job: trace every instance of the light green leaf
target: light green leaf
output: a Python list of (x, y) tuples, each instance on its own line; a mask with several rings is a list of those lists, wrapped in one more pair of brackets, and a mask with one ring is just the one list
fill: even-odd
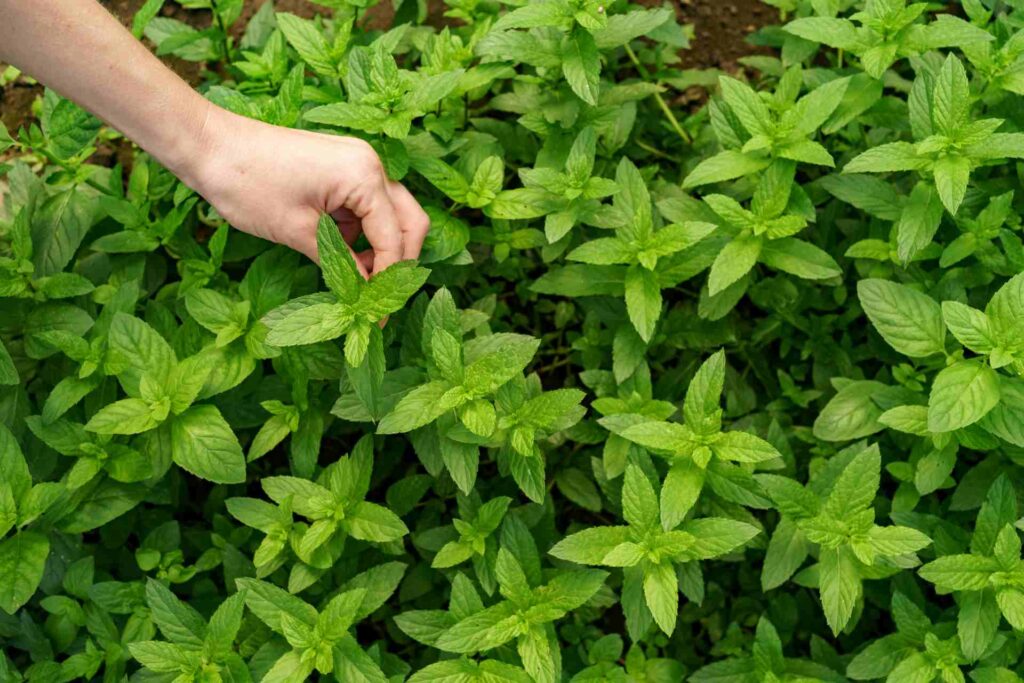
[(646, 342), (650, 340), (654, 333), (657, 322), (661, 314), (662, 300), (660, 288), (656, 274), (638, 265), (633, 265), (627, 270), (625, 280), (625, 292), (627, 312), (634, 327), (642, 339)]
[(893, 348), (907, 356), (918, 358), (944, 352), (945, 329), (940, 305), (930, 297), (907, 286), (880, 279), (866, 279), (858, 282), (858, 297), (865, 312), (876, 329)]
[(968, 426), (978, 421), (997, 405), (1000, 397), (999, 376), (990, 366), (977, 360), (964, 360), (956, 363), (944, 369), (935, 377), (929, 397), (928, 414), (928, 429), (933, 432), (948, 432)]
[(196, 476), (216, 483), (231, 484), (245, 482), (245, 458), (236, 436), (217, 408), (211, 405), (196, 405), (174, 418), (171, 424), (171, 452), (175, 463)]
[(821, 548), (819, 555), (819, 576), (821, 600), (827, 623), (834, 634), (837, 634), (847, 626), (862, 593), (862, 583), (852, 554), (845, 546), (837, 548)]

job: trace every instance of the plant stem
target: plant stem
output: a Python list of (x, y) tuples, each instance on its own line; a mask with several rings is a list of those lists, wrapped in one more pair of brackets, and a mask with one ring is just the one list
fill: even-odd
[[(692, 140), (688, 133), (684, 130), (675, 116), (662, 97), (660, 92), (655, 92), (653, 95), (659, 107), (672, 128), (687, 145), (692, 144)], [(637, 69), (641, 77), (645, 81), (650, 82), (651, 78), (650, 74), (646, 68), (640, 61), (628, 43), (625, 47), (626, 52), (630, 59)], [(660, 80), (655, 85), (661, 86)]]
[(665, 102), (660, 93), (655, 93), (656, 100), (669, 122), (675, 131), (686, 144), (692, 144), (692, 140), (688, 133), (684, 130), (673, 113)]
[(630, 59), (637, 69), (641, 77), (645, 81), (650, 81), (651, 79), (650, 75), (647, 69), (640, 61), (630, 45), (626, 44), (625, 47), (626, 52)]
[(679, 164), (679, 160), (672, 156), (664, 152), (641, 140), (635, 140), (635, 144), (642, 149), (653, 155)]

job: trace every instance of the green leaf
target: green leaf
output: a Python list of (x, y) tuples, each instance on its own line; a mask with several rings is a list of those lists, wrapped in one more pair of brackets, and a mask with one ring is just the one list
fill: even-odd
[(501, 645), (517, 636), (516, 625), (515, 608), (513, 604), (506, 601), (471, 615), (460, 621), (441, 635), (437, 643), (437, 647), (448, 652), (469, 653), (488, 650)]
[(711, 447), (715, 455), (723, 459), (736, 462), (757, 463), (781, 457), (777, 450), (769, 443), (749, 433), (738, 431), (730, 431), (722, 434), (713, 443)]
[(968, 426), (978, 421), (997, 405), (1000, 397), (999, 378), (996, 372), (985, 363), (975, 360), (959, 361), (944, 369), (935, 377), (929, 397), (928, 410), (928, 429), (933, 432), (948, 432)]
[(817, 516), (821, 509), (821, 503), (817, 495), (795, 481), (786, 477), (775, 475), (766, 474), (758, 476), (758, 482), (763, 486), (782, 515), (796, 520), (809, 518)]
[(938, 132), (956, 140), (962, 128), (968, 123), (971, 100), (967, 75), (961, 62), (952, 54), (948, 54), (945, 60), (934, 85), (932, 115), (934, 126)]
[(882, 383), (871, 381), (852, 381), (844, 384), (836, 394), (829, 401), (814, 422), (813, 432), (816, 437), (828, 441), (842, 441), (858, 439), (881, 431), (885, 426), (878, 421), (883, 412), (873, 397), (886, 388)]
[(144, 375), (149, 375), (160, 385), (165, 386), (169, 385), (172, 373), (177, 363), (175, 353), (165, 339), (150, 326), (138, 318), (118, 312), (111, 322), (108, 334), (109, 351), (128, 366), (117, 375), (128, 394), (134, 396), (138, 395), (140, 379)]
[(847, 20), (834, 17), (824, 17), (816, 16), (798, 18), (788, 23), (783, 27), (786, 32), (813, 42), (822, 43), (841, 50), (856, 51), (861, 43), (855, 24)]
[(195, 652), (175, 644), (158, 641), (139, 641), (128, 644), (132, 656), (141, 664), (148, 669), (155, 672), (164, 672), (171, 673), (189, 669)]
[(277, 25), (284, 35), (289, 44), (299, 53), (300, 58), (316, 72), (324, 76), (337, 78), (339, 75), (336, 62), (325, 37), (313, 22), (287, 12), (277, 12), (275, 16)]
[(363, 281), (351, 251), (342, 238), (340, 230), (331, 216), (321, 213), (317, 230), (317, 243), (322, 272), (326, 284), (342, 303), (353, 304), (358, 297)]
[(920, 531), (907, 527), (892, 526), (890, 527), (873, 527), (868, 534), (869, 542), (875, 552), (884, 556), (896, 556), (915, 552), (924, 548), (931, 543), (931, 539)]
[(376, 322), (401, 309), (410, 297), (414, 295), (426, 281), (431, 271), (417, 266), (414, 261), (401, 261), (376, 274), (364, 287), (356, 307), (362, 315)]
[(939, 194), (930, 184), (918, 183), (914, 188), (904, 208), (897, 226), (897, 255), (903, 263), (908, 263), (930, 245), (940, 225), (944, 204)]
[(50, 542), (44, 535), (31, 531), (21, 531), (0, 542), (0, 610), (12, 615), (30, 600), (37, 589), (43, 577), (44, 566), (50, 551)]
[(454, 69), (421, 78), (413, 89), (405, 96), (404, 103), (405, 107), (416, 115), (420, 115), (435, 107), (438, 102), (449, 95), (457, 86), (464, 72), (460, 69)]
[(671, 635), (675, 629), (679, 603), (678, 584), (675, 570), (671, 563), (649, 564), (644, 573), (643, 587), (646, 603), (659, 627), (664, 633)]
[(966, 193), (970, 176), (971, 162), (965, 157), (954, 155), (947, 155), (936, 161), (933, 170), (937, 193), (943, 205), (952, 215), (956, 214)]
[(280, 347), (312, 344), (337, 338), (350, 329), (353, 318), (351, 309), (343, 304), (316, 303), (295, 310), (282, 319), (270, 326), (270, 330), (267, 336), (267, 343)]
[(156, 428), (163, 420), (154, 414), (154, 409), (148, 402), (135, 398), (130, 398), (114, 402), (104, 407), (95, 414), (86, 425), (87, 430), (101, 434), (137, 434)]
[(778, 587), (788, 581), (804, 562), (809, 553), (809, 544), (795, 522), (783, 517), (773, 532), (761, 571), (761, 582), (762, 590), (768, 591)]
[(942, 314), (945, 325), (959, 342), (973, 351), (984, 354), (991, 353), (995, 346), (994, 336), (988, 317), (983, 312), (961, 303), (953, 301), (944, 301), (942, 305)]
[(691, 460), (685, 459), (672, 465), (666, 475), (662, 487), (660, 499), (660, 513), (662, 525), (667, 531), (679, 525), (696, 503), (703, 488), (705, 477), (704, 470), (698, 467)]
[(945, 329), (940, 305), (925, 294), (906, 286), (880, 279), (867, 279), (858, 282), (857, 291), (862, 307), (874, 326), (890, 346), (907, 356), (918, 358), (945, 352)]
[(836, 174), (823, 177), (819, 181), (822, 187), (835, 197), (875, 217), (891, 221), (898, 221), (902, 213), (903, 200), (889, 183), (875, 177), (844, 172), (843, 174)]
[(994, 558), (984, 557), (973, 555), (948, 555), (939, 558), (921, 567), (919, 571), (921, 578), (934, 584), (940, 589), (948, 591), (974, 591), (983, 589), (988, 585), (992, 574), (1000, 569)]
[(20, 381), (19, 374), (8, 351), (0, 340), (0, 385), (17, 385)]
[(816, 280), (833, 278), (842, 275), (840, 267), (828, 253), (805, 241), (794, 238), (784, 238), (765, 242), (757, 259), (769, 267), (806, 279)]
[(171, 452), (175, 463), (194, 475), (212, 482), (226, 484), (241, 483), (245, 481), (245, 458), (237, 438), (217, 408), (211, 405), (196, 405), (174, 418), (171, 424)]
[(535, 355), (540, 343), (538, 339), (525, 335), (510, 333), (494, 334), (479, 343), (466, 344), (465, 350), (467, 363), (465, 373), (464, 388), (476, 396), (488, 395), (522, 372)]
[(133, 36), (137, 39), (141, 39), (146, 27), (151, 20), (158, 15), (166, 0), (147, 0), (136, 12), (132, 19), (131, 29)]
[(675, 423), (665, 422), (641, 422), (626, 427), (619, 436), (656, 451), (661, 451), (672, 454), (684, 454), (691, 445), (692, 433), (683, 426)]
[(1011, 626), (1016, 630), (1024, 629), (1024, 592), (1011, 588), (1000, 590), (996, 592), (996, 599), (1001, 612)]
[(245, 603), (251, 612), (275, 632), (283, 634), (282, 619), (284, 615), (310, 627), (316, 625), (317, 613), (314, 608), (299, 598), (267, 582), (250, 578), (239, 578), (236, 582), (239, 590), (245, 590)]
[(878, 490), (880, 481), (881, 458), (877, 445), (865, 449), (850, 461), (836, 480), (825, 504), (825, 510), (835, 519), (848, 518), (861, 510), (868, 508), (873, 501)]
[(870, 148), (853, 159), (844, 168), (842, 173), (876, 173), (923, 170), (928, 164), (927, 159), (920, 156), (913, 144), (905, 142), (893, 142)]
[(385, 542), (396, 540), (407, 534), (409, 530), (400, 518), (388, 509), (376, 504), (368, 502), (359, 502), (348, 512), (346, 519), (351, 535), (355, 538), (368, 541)]
[(627, 466), (622, 496), (623, 515), (628, 523), (641, 529), (649, 529), (658, 524), (658, 499), (654, 489), (644, 473), (637, 466)]
[(845, 547), (834, 548), (822, 548), (819, 555), (819, 576), (822, 605), (827, 622), (833, 634), (837, 634), (847, 626), (862, 593), (861, 581), (852, 553)]
[(772, 117), (766, 104), (755, 91), (746, 84), (736, 79), (726, 76), (720, 76), (719, 83), (722, 93), (722, 97), (747, 131), (752, 135), (769, 135)]
[(210, 618), (203, 647), (219, 656), (223, 656), (231, 652), (234, 641), (241, 627), (244, 613), (245, 597), (244, 591), (239, 591), (222, 602)]
[(6, 125), (0, 125), (0, 153), (4, 152), (15, 144), (8, 131)]
[(553, 546), (550, 550), (550, 554), (557, 558), (575, 563), (593, 565), (602, 564), (605, 557), (616, 547), (628, 540), (628, 527), (622, 526), (605, 526), (588, 528), (574, 534), (567, 536)]
[(180, 645), (197, 647), (202, 646), (207, 633), (207, 624), (201, 615), (192, 607), (179, 599), (163, 584), (150, 578), (146, 583), (145, 595), (153, 620), (166, 638)]
[(682, 525), (682, 530), (692, 535), (695, 539), (685, 553), (688, 558), (701, 559), (713, 559), (730, 553), (743, 546), (761, 532), (758, 528), (747, 523), (725, 518), (709, 518), (690, 520)]
[(378, 425), (377, 432), (381, 434), (394, 434), (408, 432), (428, 424), (455, 406), (454, 402), (444, 400), (451, 393), (451, 385), (443, 381), (434, 381), (415, 388), (398, 402), (393, 411), (384, 417)]
[(627, 312), (635, 330), (645, 342), (650, 341), (654, 333), (657, 322), (661, 314), (662, 300), (660, 288), (656, 274), (638, 265), (633, 265), (626, 271), (625, 284), (625, 292)]
[(587, 30), (575, 29), (566, 43), (563, 55), (562, 68), (566, 80), (574, 92), (585, 102), (593, 106), (597, 106), (600, 89), (600, 63), (598, 49), (593, 36)]
[(1010, 348), (1019, 348), (1024, 334), (1024, 273), (1015, 276), (1008, 281), (994, 294), (985, 310), (991, 324), (993, 332), (1000, 345)]
[(754, 174), (766, 168), (770, 162), (769, 158), (751, 154), (747, 154), (733, 150), (725, 150), (714, 156), (700, 162), (687, 176), (683, 183), (683, 189), (690, 189), (708, 184), (721, 182)]
[(980, 658), (989, 647), (998, 630), (1000, 622), (1000, 609), (991, 590), (967, 591), (957, 594), (958, 609), (957, 632), (960, 638), (961, 646), (966, 657), (973, 660)]
[(708, 280), (709, 292), (713, 296), (737, 281), (749, 272), (757, 262), (761, 253), (763, 243), (760, 237), (748, 236), (750, 237), (738, 237), (730, 241), (719, 253), (711, 267)]

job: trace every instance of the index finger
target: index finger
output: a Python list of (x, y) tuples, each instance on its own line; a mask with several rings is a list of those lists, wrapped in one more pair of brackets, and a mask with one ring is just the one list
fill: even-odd
[(399, 227), (396, 212), (383, 182), (379, 182), (359, 211), (354, 212), (361, 221), (363, 232), (373, 250), (373, 265), (371, 277), (402, 259), (404, 254), (403, 235)]

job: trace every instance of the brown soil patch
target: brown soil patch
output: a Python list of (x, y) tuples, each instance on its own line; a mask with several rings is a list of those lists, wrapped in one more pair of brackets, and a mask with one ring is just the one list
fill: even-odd
[[(779, 21), (778, 11), (758, 0), (672, 0), (679, 22), (694, 26), (694, 38), (689, 49), (680, 52), (681, 66), (687, 69), (715, 68), (734, 73), (740, 69), (739, 59), (752, 54), (771, 54), (770, 50), (753, 46), (746, 40), (749, 35), (763, 26), (775, 24)], [(665, 5), (665, 0), (635, 0), (638, 4), (648, 7), (660, 7)]]
[(21, 126), (28, 124), (32, 119), (31, 106), (36, 97), (42, 94), (43, 90), (42, 86), (17, 82), (9, 84), (0, 90), (0, 119), (13, 136)]
[(680, 22), (694, 25), (695, 35), (690, 49), (681, 53), (683, 68), (716, 68), (733, 72), (739, 70), (739, 58), (753, 54), (771, 54), (770, 50), (753, 46), (745, 40), (748, 36), (761, 27), (777, 23), (779, 19), (778, 10), (757, 0), (676, 0), (675, 4)]

